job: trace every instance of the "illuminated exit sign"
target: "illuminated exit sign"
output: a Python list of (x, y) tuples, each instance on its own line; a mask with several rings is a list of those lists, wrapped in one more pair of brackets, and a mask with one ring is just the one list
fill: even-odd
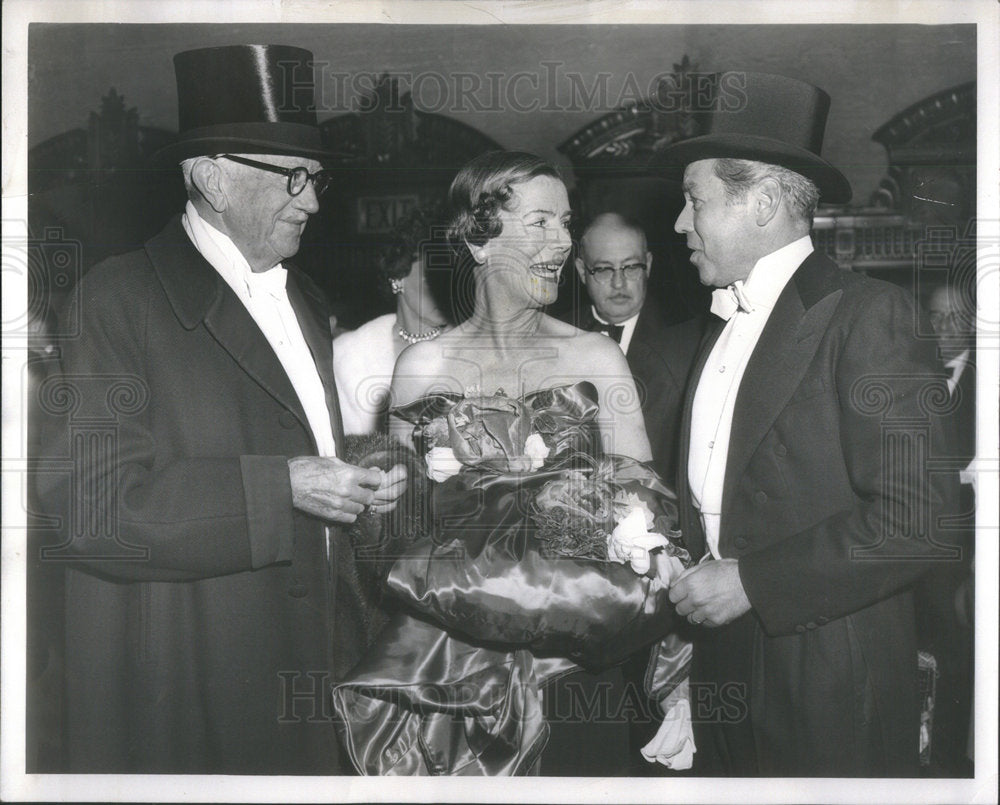
[(420, 198), (416, 195), (395, 195), (391, 196), (367, 196), (358, 198), (358, 233), (363, 234), (378, 234), (390, 232), (395, 228), (400, 220), (418, 206)]

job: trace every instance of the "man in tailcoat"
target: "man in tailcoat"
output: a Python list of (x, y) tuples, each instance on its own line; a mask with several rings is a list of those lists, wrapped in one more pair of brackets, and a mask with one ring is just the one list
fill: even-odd
[[(934, 655), (937, 670), (935, 704), (931, 728), (930, 765), (935, 774), (964, 775), (972, 772), (970, 733), (973, 679), (972, 583), (976, 500), (973, 485), (962, 482), (957, 508), (950, 515), (953, 528), (949, 541), (959, 547), (961, 552), (954, 561), (941, 563), (923, 578), (915, 590), (919, 647)], [(954, 425), (953, 440), (947, 447), (947, 453), (960, 479), (976, 455), (976, 401), (975, 302), (959, 283), (940, 285), (932, 291), (927, 302), (928, 317), (937, 339), (938, 350), (950, 397), (947, 417)]]
[(671, 486), (676, 470), (677, 440), (681, 399), (688, 371), (699, 341), (702, 320), (694, 319), (678, 324), (671, 320), (663, 304), (648, 293), (653, 260), (644, 232), (638, 224), (617, 213), (607, 212), (594, 217), (583, 232), (575, 267), (589, 297), (589, 305), (577, 312), (576, 323), (581, 329), (604, 332), (618, 342), (625, 355), (641, 398), (646, 428), (652, 450), (654, 467)]
[(936, 542), (935, 515), (955, 492), (948, 474), (929, 472), (926, 461), (941, 446), (942, 379), (930, 344), (919, 339), (912, 297), (896, 286), (842, 270), (814, 249), (809, 234), (817, 200), (845, 204), (852, 194), (845, 176), (819, 156), (830, 97), (810, 84), (774, 75), (731, 73), (722, 76), (706, 135), (669, 146), (656, 161), (657, 169), (683, 172), (685, 205), (674, 228), (685, 236), (702, 283), (713, 287), (714, 325), (710, 326), (691, 373), (681, 427), (679, 490), (683, 535), (697, 564), (671, 586), (670, 597), (692, 625), (691, 703), (697, 750), (694, 768), (702, 774), (786, 776), (901, 776), (917, 772), (919, 711), (912, 584), (948, 550)]
[(365, 507), (388, 511), (405, 485), (405, 470), (362, 469), (342, 462), (343, 439), (333, 375), (329, 313), (319, 290), (288, 262), (328, 180), (312, 103), (312, 55), (296, 47), (253, 45), (190, 50), (175, 57), (181, 136), (161, 156), (182, 168), (189, 199), (186, 209), (140, 250), (107, 260), (86, 273), (75, 292), (81, 314), (79, 337), (65, 344), (61, 374), (42, 389), (42, 402), (59, 422), (45, 437), (49, 458), (66, 458), (69, 469), (39, 481), (51, 511), (62, 513), (66, 531), (48, 558), (66, 562), (66, 679), (68, 772), (344, 774), (326, 701), (330, 683), (355, 663), (362, 647), (352, 551), (335, 524), (351, 523)]

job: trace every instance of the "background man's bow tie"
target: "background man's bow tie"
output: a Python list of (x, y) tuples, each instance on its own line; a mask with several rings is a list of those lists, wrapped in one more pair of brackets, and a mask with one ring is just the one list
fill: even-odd
[(624, 329), (624, 325), (619, 325), (601, 322), (594, 319), (592, 330), (604, 333), (612, 338), (620, 345)]
[(712, 293), (711, 312), (724, 320), (729, 320), (737, 311), (752, 312), (753, 308), (743, 291), (743, 281), (739, 280), (727, 287), (715, 289)]

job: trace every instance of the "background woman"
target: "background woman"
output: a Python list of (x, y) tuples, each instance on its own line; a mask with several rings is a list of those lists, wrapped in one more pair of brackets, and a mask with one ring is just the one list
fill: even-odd
[(450, 326), (451, 316), (447, 302), (447, 277), (451, 254), (442, 236), (445, 223), (440, 220), (442, 204), (429, 204), (415, 209), (398, 224), (379, 260), (379, 283), (381, 288), (395, 300), (396, 310), (371, 320), (355, 330), (336, 336), (334, 347), (334, 371), (346, 436), (368, 434), (384, 429), (391, 380), (396, 359), (408, 345), (436, 338)]

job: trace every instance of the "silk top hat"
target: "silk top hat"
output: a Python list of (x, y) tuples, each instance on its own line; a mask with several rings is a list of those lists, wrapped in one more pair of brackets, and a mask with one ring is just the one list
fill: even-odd
[(289, 155), (330, 161), (343, 156), (323, 149), (314, 105), (313, 57), (311, 52), (297, 47), (278, 45), (233, 45), (180, 52), (174, 58), (179, 110), (179, 140), (156, 153), (156, 160), (179, 162), (191, 157), (224, 153), (243, 153)]
[(780, 165), (811, 179), (819, 188), (821, 200), (828, 203), (848, 203), (852, 195), (850, 184), (843, 174), (820, 156), (830, 98), (824, 91), (808, 83), (778, 75), (749, 72), (728, 72), (714, 75), (705, 110), (705, 135), (670, 144), (650, 160), (650, 169), (673, 178), (679, 178), (685, 166), (699, 160), (714, 158), (738, 158)]

